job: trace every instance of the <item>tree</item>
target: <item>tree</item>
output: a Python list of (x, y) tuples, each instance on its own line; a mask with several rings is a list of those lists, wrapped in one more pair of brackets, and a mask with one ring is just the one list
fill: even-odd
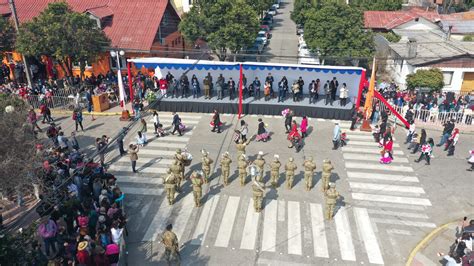
[(208, 0), (206, 1), (200, 1), (192, 7), (189, 13), (185, 15), (179, 25), (179, 29), (187, 41), (194, 43), (199, 38), (204, 39), (212, 50), (221, 61), (227, 59), (227, 51), (230, 50), (234, 54), (246, 47), (250, 47), (253, 43), (257, 34), (259, 25), (258, 16), (254, 9), (242, 0), (235, 1), (225, 0), (214, 1)]
[(100, 53), (109, 47), (110, 41), (103, 32), (97, 25), (95, 21), (84, 14), (73, 12), (66, 2), (55, 2), (48, 4), (47, 8), (37, 17), (33, 18), (32, 22), (27, 22), (22, 25), (16, 43), (17, 50), (25, 55), (38, 57), (43, 55), (51, 57), (57, 61), (65, 74), (72, 77), (72, 66), (73, 62), (79, 62), (81, 70), (81, 77), (83, 76), (85, 68), (85, 61), (94, 62)]
[(349, 5), (359, 8), (363, 10), (370, 10), (385, 11), (389, 11), (400, 10), (402, 7), (403, 1), (401, 0), (351, 0)]
[(442, 89), (444, 86), (444, 81), (443, 74), (441, 70), (437, 68), (433, 68), (429, 69), (418, 69), (415, 73), (407, 75), (406, 82), (408, 89), (425, 88), (429, 88), (436, 91)]
[(4, 54), (3, 53), (12, 51), (14, 46), (16, 32), (10, 20), (6, 18), (2, 17), (0, 17), (0, 55)]
[(291, 19), (297, 24), (305, 25), (306, 15), (306, 11), (310, 10), (312, 6), (311, 1), (312, 0), (295, 0), (293, 10), (291, 14)]
[(314, 8), (307, 12), (308, 14), (304, 29), (305, 34), (304, 37), (308, 46), (313, 52), (318, 51), (322, 57), (339, 57), (339, 59), (349, 59), (353, 57), (364, 58), (371, 57), (374, 52), (373, 34), (363, 30), (363, 17), (361, 12), (355, 8), (344, 4), (327, 4), (318, 9)]

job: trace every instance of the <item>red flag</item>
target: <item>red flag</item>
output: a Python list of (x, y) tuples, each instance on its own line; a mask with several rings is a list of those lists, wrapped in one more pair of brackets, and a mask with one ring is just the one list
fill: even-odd
[(239, 118), (240, 120), (243, 109), (242, 107), (243, 89), (243, 68), (241, 63), (240, 65), (240, 69), (239, 86), (239, 98), (238, 115), (238, 120)]

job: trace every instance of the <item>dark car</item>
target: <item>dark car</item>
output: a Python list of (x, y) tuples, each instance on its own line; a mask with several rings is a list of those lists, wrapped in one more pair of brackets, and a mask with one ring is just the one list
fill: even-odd
[(273, 27), (273, 23), (269, 21), (262, 21), (261, 24), (262, 25), (268, 26), (271, 30)]

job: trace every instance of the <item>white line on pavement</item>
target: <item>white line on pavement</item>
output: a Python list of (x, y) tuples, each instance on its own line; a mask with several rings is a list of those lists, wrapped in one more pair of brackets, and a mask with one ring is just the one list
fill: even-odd
[(299, 202), (292, 201), (288, 201), (288, 254), (302, 255), (302, 237), (300, 211), (300, 206)]
[(334, 219), (335, 221), (337, 233), (338, 240), (341, 254), (341, 258), (344, 260), (355, 261), (356, 259), (355, 253), (354, 246), (352, 242), (352, 236), (349, 221), (347, 215), (347, 209), (341, 206), (335, 215)]
[[(346, 143), (350, 146), (352, 145), (359, 146), (363, 146), (378, 147), (378, 143), (376, 143), (373, 141), (358, 141), (354, 140), (352, 141), (348, 141), (348, 143)], [(393, 146), (394, 147), (398, 148), (400, 147), (398, 143), (394, 143)]]
[(387, 171), (408, 172), (414, 172), (413, 168), (408, 166), (402, 166), (391, 164), (379, 164), (381, 163), (375, 164), (367, 162), (345, 162), (345, 164), (346, 168), (361, 169), (380, 170)]
[[(371, 154), (367, 154), (349, 153), (346, 152), (342, 154), (345, 160), (367, 161), (371, 161), (378, 162), (380, 158), (380, 153), (379, 155)], [(400, 157), (398, 157), (392, 162), (397, 163), (407, 163), (409, 162), (408, 158)]]
[[(365, 153), (380, 154), (380, 152), (381, 148), (370, 148), (352, 147), (346, 147), (348, 146), (342, 148), (343, 153), (344, 152), (348, 152)], [(403, 152), (399, 150), (394, 150), (393, 153), (395, 155), (403, 155)], [(395, 159), (396, 161), (396, 156)]]
[[(125, 183), (129, 183), (148, 184), (163, 184), (163, 182), (162, 178), (157, 178), (141, 177), (123, 176), (119, 176), (115, 175), (116, 179), (117, 177), (117, 182), (121, 184), (125, 182)], [(119, 186), (122, 187), (122, 186), (123, 185)]]
[[(166, 167), (145, 167), (138, 165), (137, 165), (136, 169), (141, 173), (158, 174), (162, 174), (166, 173), (167, 169)], [(132, 171), (131, 166), (121, 165), (111, 165), (109, 169), (109, 170), (114, 171), (130, 172)]]
[(377, 210), (373, 209), (367, 209), (368, 213), (373, 214), (379, 214), (385, 216), (405, 217), (412, 218), (428, 219), (429, 217), (425, 214), (417, 212), (417, 213), (402, 212), (396, 211)]
[(382, 180), (400, 182), (419, 182), (418, 178), (413, 176), (398, 175), (384, 174), (373, 173), (361, 172), (357, 172), (349, 171), (351, 172), (347, 172), (349, 178), (361, 179)]
[(278, 221), (280, 222), (284, 222), (286, 218), (285, 219), (286, 209), (286, 202), (283, 200), (278, 200)]
[[(163, 159), (158, 156), (155, 158), (149, 158), (139, 157), (137, 161), (138, 166), (139, 165), (150, 164), (150, 166), (155, 165), (171, 165), (174, 160), (170, 159)], [(130, 159), (127, 157), (123, 157), (117, 161), (121, 163), (126, 163), (130, 164)]]
[(242, 249), (253, 250), (255, 249), (256, 240), (257, 236), (258, 228), (259, 213), (255, 212), (252, 199), (250, 199), (249, 202), (246, 217), (245, 223), (242, 236), (240, 248)]
[(197, 225), (193, 235), (193, 239), (191, 241), (191, 245), (200, 245), (204, 242), (210, 225), (217, 205), (219, 201), (219, 195), (210, 195), (206, 202), (202, 211)]
[(147, 242), (156, 241), (159, 234), (163, 232), (167, 224), (166, 223), (170, 215), (172, 210), (171, 205), (168, 204), (168, 199), (164, 198), (152, 221), (148, 227), (148, 228), (142, 240), (143, 242)]
[(179, 148), (183, 149), (186, 147), (187, 143), (179, 143), (163, 142), (155, 141), (153, 142), (148, 142), (148, 144), (144, 147), (150, 149), (158, 147), (161, 148), (170, 148), (175, 149)]
[(352, 193), (352, 198), (356, 200), (377, 201), (384, 202), (388, 202), (402, 204), (418, 205), (427, 206), (431, 206), (431, 202), (427, 199), (422, 198), (404, 197), (396, 196), (380, 195), (376, 194), (360, 193)]
[(436, 225), (432, 223), (423, 222), (415, 221), (411, 221), (396, 219), (373, 218), (372, 218), (372, 222), (373, 221), (377, 223), (388, 224), (399, 225), (412, 226), (417, 227), (421, 227), (436, 228)]
[(238, 207), (239, 207), (240, 197), (230, 196), (227, 201), (223, 217), (220, 220), (220, 225), (217, 237), (215, 242), (215, 246), (222, 247), (227, 247), (231, 236), (235, 218), (237, 213)]
[(387, 229), (387, 233), (391, 234), (395, 234), (402, 235), (410, 236), (412, 235), (410, 231), (406, 230), (398, 229)]
[(325, 230), (325, 226), (323, 216), (323, 212), (321, 204), (310, 203), (310, 208), (312, 228), (313, 240), (314, 254), (316, 257), (320, 257), (329, 258), (327, 240)]
[(425, 193), (425, 192), (422, 187), (404, 186), (393, 185), (383, 184), (365, 183), (357, 182), (349, 182), (351, 188), (354, 189), (359, 189), (376, 190), (378, 193), (391, 192), (416, 193), (421, 194)]
[(371, 226), (371, 222), (366, 208), (354, 208), (353, 210), (357, 226), (360, 234), (364, 243), (365, 249), (368, 256), (369, 262), (375, 264), (382, 264), (384, 263), (378, 243), (374, 232)]
[(381, 202), (367, 201), (361, 200), (363, 201), (356, 201), (356, 206), (363, 206), (373, 208), (382, 208), (384, 209), (389, 208), (407, 210), (421, 211), (425, 211), (427, 207), (423, 206), (412, 205), (402, 204), (389, 203)]
[(160, 195), (163, 193), (163, 189), (157, 188), (141, 188), (126, 186), (122, 184), (120, 186), (121, 191), (126, 194), (143, 195), (159, 196)]
[(187, 195), (181, 200), (180, 209), (173, 223), (173, 230), (178, 238), (178, 242), (183, 243), (185, 242), (182, 238), (188, 221), (194, 208), (194, 200), (193, 193), (190, 193)]
[(264, 211), (264, 223), (263, 228), (262, 247), (262, 251), (275, 252), (276, 246), (277, 222), (277, 218), (278, 200), (266, 200), (266, 203)]

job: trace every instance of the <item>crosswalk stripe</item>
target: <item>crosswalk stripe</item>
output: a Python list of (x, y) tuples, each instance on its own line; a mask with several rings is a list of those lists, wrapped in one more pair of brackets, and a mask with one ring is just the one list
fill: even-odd
[(157, 147), (164, 148), (170, 148), (175, 149), (180, 148), (182, 149), (186, 147), (187, 143), (177, 143), (165, 142), (155, 141), (153, 142), (149, 142), (146, 146), (146, 148), (153, 148)]
[(158, 178), (140, 177), (120, 176), (115, 175), (116, 179), (117, 177), (117, 182), (121, 184), (122, 183), (130, 183), (149, 184), (163, 184), (163, 182), (162, 178)]
[(359, 182), (349, 182), (351, 189), (358, 189), (375, 190), (379, 193), (390, 192), (395, 192), (412, 193), (423, 194), (425, 193), (424, 189), (420, 187), (406, 186), (391, 185), (385, 184), (363, 183)]
[(262, 251), (275, 252), (276, 246), (277, 222), (277, 218), (278, 200), (266, 200), (266, 205), (264, 211), (264, 224), (262, 242)]
[(164, 199), (160, 205), (160, 206), (148, 228), (142, 240), (144, 242), (151, 242), (157, 240), (158, 234), (159, 234), (164, 231), (165, 227), (166, 227), (166, 223), (171, 213), (172, 207), (173, 206), (169, 205), (167, 199)]
[(413, 168), (412, 167), (393, 165), (395, 164), (375, 164), (364, 162), (346, 162), (345, 165), (346, 168), (361, 169), (379, 170), (388, 171), (409, 172), (414, 172)]
[(375, 264), (382, 264), (384, 263), (378, 243), (374, 232), (372, 228), (367, 209), (363, 208), (354, 208), (353, 210), (355, 217), (356, 223), (360, 234), (364, 243), (365, 249), (368, 256), (369, 262)]
[(120, 188), (122, 192), (126, 194), (143, 195), (159, 196), (160, 195), (163, 193), (163, 189), (157, 188), (142, 188), (132, 187), (128, 186), (120, 185)]
[[(378, 143), (373, 142), (373, 141), (368, 142), (364, 141), (357, 141), (353, 140), (355, 141), (348, 141), (348, 144), (349, 146), (353, 145), (358, 146), (363, 146), (378, 147)], [(398, 143), (393, 143), (393, 147), (397, 147), (398, 148), (400, 147)]]
[(387, 229), (387, 233), (391, 234), (395, 234), (402, 235), (410, 236), (412, 235), (410, 231), (399, 229)]
[(250, 199), (249, 201), (246, 217), (245, 223), (243, 231), (241, 243), (240, 247), (241, 249), (254, 250), (255, 248), (257, 233), (258, 225), (259, 213), (255, 212), (252, 199)]
[[(342, 148), (343, 153), (344, 152), (350, 152), (365, 153), (380, 154), (381, 148), (370, 148), (352, 147), (348, 147), (346, 146)], [(393, 153), (395, 155), (403, 155), (403, 152), (399, 150), (394, 150)]]
[(240, 197), (230, 196), (227, 201), (223, 217), (222, 218), (217, 237), (215, 242), (215, 246), (222, 247), (226, 247), (228, 246), (232, 231), (240, 200)]
[(361, 200), (363, 201), (356, 201), (355, 205), (359, 206), (363, 206), (373, 208), (385, 208), (383, 209), (389, 208), (407, 210), (421, 211), (425, 211), (426, 207), (425, 206), (411, 205), (402, 204), (390, 203), (367, 201)]
[(402, 204), (420, 205), (425, 206), (431, 206), (431, 202), (427, 199), (420, 198), (406, 197), (395, 196), (383, 195), (374, 194), (362, 193), (352, 193), (352, 198), (356, 200), (378, 201), (383, 202), (388, 202)]
[(300, 210), (300, 206), (299, 202), (292, 201), (288, 201), (288, 254), (302, 255), (302, 236), (301, 225)]
[(403, 212), (395, 211), (378, 210), (372, 209), (367, 209), (368, 213), (373, 214), (379, 214), (385, 216), (392, 216), (401, 217), (414, 218), (427, 219), (429, 218), (426, 214), (420, 213)]
[(341, 258), (344, 260), (355, 261), (356, 259), (355, 253), (354, 246), (352, 242), (352, 236), (346, 208), (341, 206), (334, 217), (336, 226), (338, 240), (341, 254)]
[(325, 226), (323, 218), (323, 212), (321, 204), (310, 203), (310, 208), (312, 228), (313, 240), (314, 253), (316, 257), (320, 257), (329, 258), (327, 240), (325, 230)]
[(138, 155), (139, 157), (139, 159), (141, 154), (151, 155), (160, 156), (164, 156), (171, 157), (175, 155), (176, 151), (174, 150), (153, 149), (140, 149)]
[(318, 118), (315, 120), (322, 122), (326, 121), (327, 120), (322, 118)]
[(350, 131), (350, 127), (341, 127), (341, 129), (346, 130), (348, 137), (352, 135), (368, 135), (372, 136), (372, 132), (362, 131), (361, 131), (357, 129), (352, 131), (351, 129)]
[[(347, 138), (349, 140), (348, 143), (352, 140), (372, 140), (374, 139), (372, 135), (348, 135)], [(375, 141), (374, 142), (375, 144)]]
[(436, 224), (432, 223), (423, 222), (415, 221), (411, 221), (396, 219), (373, 218), (372, 218), (372, 221), (378, 223), (386, 224), (399, 225), (409, 226), (420, 227), (436, 228)]
[[(148, 158), (142, 157), (138, 158), (137, 163), (137, 164), (142, 165), (146, 164), (155, 165), (171, 165), (174, 160), (170, 159), (164, 159), (159, 157), (161, 156), (156, 156), (156, 158)], [(120, 163), (126, 163), (130, 164), (130, 159), (126, 157), (123, 157), (117, 161)]]
[(183, 239), (182, 239), (186, 225), (189, 219), (194, 208), (194, 200), (193, 193), (189, 193), (189, 194), (185, 196), (182, 200), (180, 205), (180, 209), (173, 223), (173, 230), (177, 236), (178, 240), (180, 243), (184, 243)]
[[(198, 124), (200, 121), (200, 119), (190, 118), (187, 119), (183, 118), (182, 117), (182, 122), (184, 125), (193, 124)], [(164, 125), (165, 126), (167, 125), (171, 125), (173, 121), (172, 118), (160, 118), (160, 123)], [(151, 124), (153, 127), (153, 123), (151, 119)]]
[(284, 200), (278, 200), (278, 221), (280, 222), (284, 222), (286, 218), (285, 219), (286, 209), (286, 205)]
[[(184, 114), (178, 113), (179, 117), (182, 119), (198, 119), (202, 118), (202, 115), (192, 114)], [(159, 120), (164, 119), (162, 118), (167, 118), (171, 119), (175, 116), (173, 114), (169, 113), (163, 113), (159, 112), (158, 114), (159, 116)], [(150, 121), (153, 121), (153, 118), (151, 118)]]
[(208, 198), (201, 213), (199, 220), (193, 235), (193, 239), (191, 240), (191, 244), (196, 245), (200, 245), (204, 242), (210, 225), (219, 200), (219, 195), (209, 195), (210, 198)]
[[(139, 165), (137, 165), (137, 168), (138, 172), (142, 173), (157, 174), (162, 174), (166, 173), (167, 169), (166, 167), (143, 167)], [(118, 165), (115, 164), (110, 166), (109, 170), (114, 171), (132, 172), (131, 166), (119, 165)]]
[(160, 137), (159, 136), (158, 141), (164, 141), (181, 142), (188, 142), (190, 139), (190, 137), (180, 136), (182, 137), (170, 135), (166, 135), (168, 136)]
[(397, 182), (419, 182), (418, 178), (414, 176), (397, 175), (385, 174), (372, 173), (362, 172), (348, 171), (347, 174), (349, 178), (353, 178), (377, 180), (396, 181)]
[[(349, 153), (343, 153), (343, 156), (345, 160), (349, 160), (366, 161), (374, 161), (378, 162), (380, 158), (380, 154), (378, 155), (367, 154)], [(409, 162), (408, 158), (401, 157), (397, 157), (395, 161), (395, 162), (400, 163), (407, 163)]]

